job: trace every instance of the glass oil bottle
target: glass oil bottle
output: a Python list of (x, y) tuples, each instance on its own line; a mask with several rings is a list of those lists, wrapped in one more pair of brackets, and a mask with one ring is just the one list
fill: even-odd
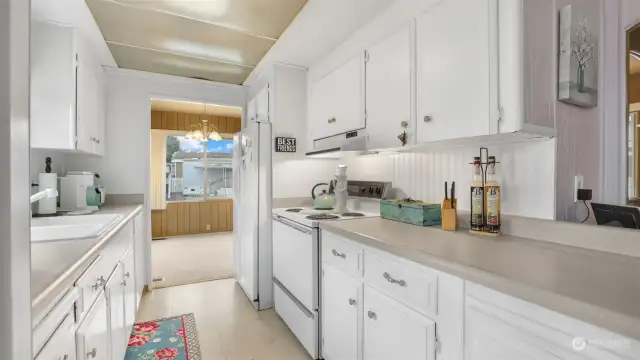
[(473, 179), (471, 183), (471, 225), (471, 230), (476, 231), (484, 231), (484, 188), (481, 164), (481, 157), (474, 157), (473, 164)]
[(501, 225), (500, 214), (501, 210), (500, 187), (496, 179), (496, 160), (494, 156), (488, 156), (487, 172), (487, 176), (484, 191), (485, 217), (486, 215), (484, 231), (490, 233), (495, 234), (499, 234)]

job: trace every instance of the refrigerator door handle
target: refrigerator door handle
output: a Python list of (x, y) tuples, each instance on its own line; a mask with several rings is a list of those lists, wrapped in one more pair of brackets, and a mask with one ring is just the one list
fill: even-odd
[(274, 215), (273, 218), (274, 220), (292, 228), (305, 234), (311, 234), (312, 230), (312, 229), (305, 227), (287, 219), (283, 218), (283, 217), (278, 215)]

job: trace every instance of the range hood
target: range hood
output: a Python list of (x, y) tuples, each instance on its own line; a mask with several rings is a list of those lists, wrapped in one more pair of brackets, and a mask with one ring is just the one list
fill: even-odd
[(317, 158), (342, 158), (376, 154), (377, 152), (367, 150), (368, 137), (365, 132), (352, 131), (347, 133), (317, 140), (314, 140), (313, 145), (314, 150), (306, 153), (306, 156)]

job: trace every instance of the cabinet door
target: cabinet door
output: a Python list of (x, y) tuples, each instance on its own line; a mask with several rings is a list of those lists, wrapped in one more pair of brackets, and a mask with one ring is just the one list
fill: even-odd
[(418, 142), (429, 142), (448, 139), (463, 138), (490, 134), (491, 115), (497, 112), (497, 30), (497, 7), (494, 0), (445, 0), (417, 18), (417, 118)]
[(87, 316), (76, 332), (77, 350), (77, 356), (78, 360), (110, 360), (110, 346), (107, 307), (107, 302), (103, 292), (98, 298), (90, 310)]
[(128, 341), (129, 336), (134, 325), (137, 307), (137, 298), (135, 280), (135, 267), (134, 252), (133, 248), (130, 248), (123, 257), (122, 262), (124, 274), (124, 298), (125, 328), (124, 334), (125, 336), (124, 341)]
[[(377, 43), (368, 50), (366, 69), (366, 127), (369, 138), (369, 148), (373, 149), (403, 146), (398, 136), (406, 130), (402, 128), (402, 123), (411, 124), (411, 41), (410, 26), (406, 26)], [(407, 133), (411, 133), (411, 129), (406, 129)]]
[(315, 140), (359, 129), (365, 128), (364, 109), (364, 53), (360, 53), (321, 79), (313, 85), (311, 96), (310, 132), (312, 140)]
[(435, 323), (429, 319), (412, 310), (368, 286), (365, 286), (364, 299), (364, 360), (385, 360), (392, 359), (415, 360), (435, 360)]
[(107, 298), (108, 308), (108, 320), (110, 337), (111, 353), (111, 359), (116, 360), (123, 359), (126, 351), (125, 314), (125, 298), (124, 275), (122, 263), (119, 263), (111, 275), (105, 286), (105, 290)]
[(322, 352), (325, 360), (358, 360), (358, 315), (361, 311), (361, 284), (350, 276), (330, 266), (323, 265), (322, 290), (322, 333), (323, 343)]
[(49, 339), (46, 344), (38, 354), (34, 360), (76, 360), (76, 348), (75, 329), (74, 316), (70, 312)]
[(63, 25), (32, 21), (31, 29), (30, 100), (30, 127), (31, 131), (30, 144), (32, 148), (39, 148), (72, 150), (76, 149), (76, 51), (74, 29)]
[(95, 153), (96, 140), (94, 126), (98, 95), (97, 94), (99, 87), (99, 82), (93, 71), (89, 57), (86, 53), (80, 52), (78, 56), (77, 99), (77, 122), (76, 126), (77, 132), (77, 149), (89, 153)]
[(146, 224), (144, 215), (141, 213), (134, 218), (134, 248), (135, 266), (136, 305), (136, 312), (137, 310), (137, 306), (140, 302), (143, 290), (146, 283), (145, 272), (144, 251), (146, 244), (145, 240)]

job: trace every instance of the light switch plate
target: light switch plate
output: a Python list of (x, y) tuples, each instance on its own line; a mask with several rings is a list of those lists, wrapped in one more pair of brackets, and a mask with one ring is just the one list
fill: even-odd
[(574, 198), (574, 202), (577, 202), (578, 200), (578, 194), (577, 196), (578, 189), (583, 189), (584, 187), (584, 179), (583, 175), (579, 174), (574, 176), (574, 187), (573, 192)]

